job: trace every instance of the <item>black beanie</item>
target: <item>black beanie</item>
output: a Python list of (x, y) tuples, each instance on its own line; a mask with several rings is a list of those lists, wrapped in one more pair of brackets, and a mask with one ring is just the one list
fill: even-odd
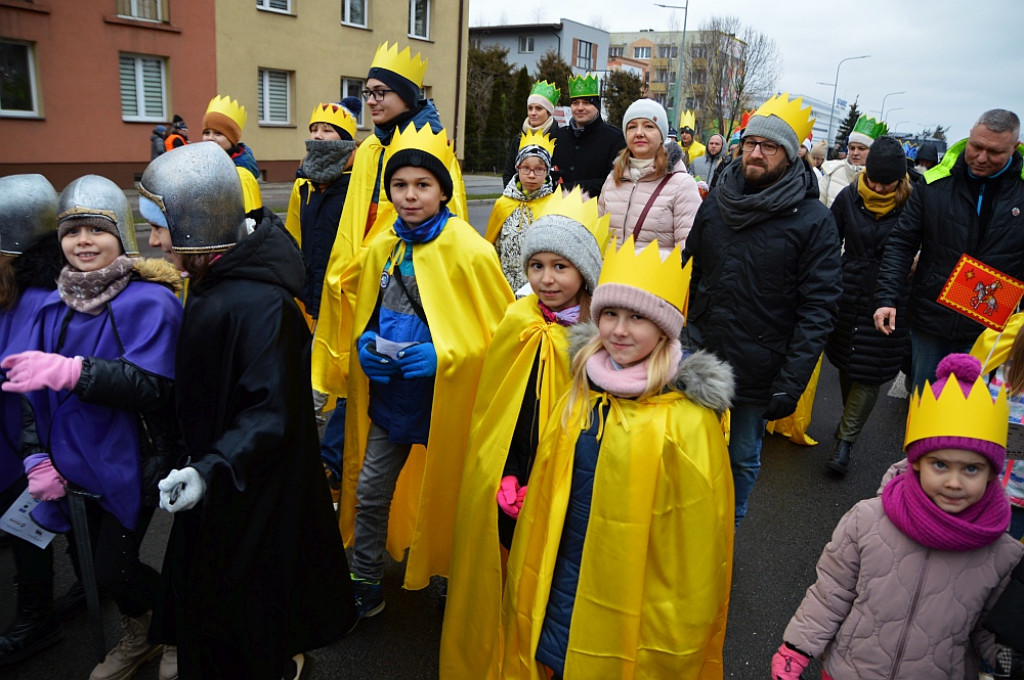
[(447, 199), (442, 201), (442, 205), (447, 205), (453, 194), (453, 181), (447, 168), (433, 155), (419, 149), (404, 149), (391, 156), (386, 165), (383, 179), (385, 193), (389, 201), (391, 200), (390, 189), (391, 178), (398, 169), (409, 166), (422, 168), (430, 172), (438, 181), (441, 186), (441, 190)]
[(938, 151), (936, 145), (930, 142), (925, 142), (920, 147), (917, 154), (916, 159), (918, 162), (923, 161), (927, 161), (937, 165), (938, 161)]
[(865, 170), (869, 179), (882, 184), (888, 184), (901, 179), (907, 174), (906, 157), (901, 143), (893, 137), (883, 136), (875, 140), (870, 149), (866, 163)]
[(410, 109), (415, 109), (420, 99), (420, 89), (416, 84), (404, 77), (392, 71), (377, 67), (369, 69), (367, 79), (376, 79), (382, 82), (397, 93)]

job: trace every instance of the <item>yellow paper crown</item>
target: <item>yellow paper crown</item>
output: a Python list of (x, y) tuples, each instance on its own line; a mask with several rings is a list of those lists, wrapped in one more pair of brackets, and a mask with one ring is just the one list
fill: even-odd
[(584, 226), (594, 237), (600, 252), (604, 251), (609, 238), (610, 213), (598, 216), (598, 198), (593, 198), (583, 201), (581, 187), (575, 186), (572, 191), (566, 194), (556, 190), (540, 211), (535, 214), (535, 219), (548, 215), (558, 215), (570, 218)]
[(802, 98), (789, 99), (789, 93), (783, 93), (769, 99), (757, 109), (754, 115), (768, 116), (773, 114), (786, 122), (795, 133), (798, 141), (806, 139), (812, 130), (815, 119), (811, 117), (812, 110), (810, 106), (802, 107)]
[(913, 442), (932, 437), (966, 437), (994, 443), (1006, 448), (1008, 430), (1009, 406), (1005, 389), (1001, 388), (994, 401), (982, 377), (977, 378), (966, 398), (955, 377), (951, 375), (944, 386), (939, 397), (935, 397), (930, 383), (926, 382), (922, 395), (915, 394), (911, 399), (908, 415), (904, 449)]
[(662, 260), (657, 241), (653, 241), (637, 253), (632, 235), (616, 250), (614, 242), (609, 244), (605, 254), (598, 284), (617, 283), (637, 288), (664, 300), (681, 312), (685, 309), (689, 285), (689, 277), (684, 270), (681, 263), (681, 248), (677, 244), (666, 259)]
[(388, 147), (389, 158), (401, 151), (411, 149), (420, 150), (433, 156), (439, 160), (445, 168), (450, 168), (455, 162), (455, 156), (444, 129), (435, 134), (428, 123), (417, 130), (414, 124), (409, 124), (402, 130), (395, 133), (391, 142)]
[(418, 87), (422, 88), (428, 60), (421, 58), (420, 52), (413, 56), (408, 46), (399, 53), (397, 42), (392, 44), (384, 41), (378, 48), (371, 64), (370, 68), (379, 68), (394, 72), (412, 82)]
[(549, 135), (543, 132), (538, 132), (532, 130), (521, 135), (518, 149), (520, 150), (527, 146), (532, 145), (539, 146), (547, 151), (549, 155), (553, 153), (555, 142)]
[(246, 109), (235, 100), (227, 96), (216, 96), (210, 100), (206, 113), (219, 113), (225, 115), (237, 124), (239, 130), (244, 129), (247, 119), (247, 114)]
[(348, 111), (345, 107), (338, 104), (328, 103), (319, 103), (314, 108), (310, 118), (309, 125), (311, 126), (315, 123), (327, 123), (338, 127), (344, 130), (349, 134), (351, 139), (354, 140), (356, 133), (356, 120)]
[(689, 128), (694, 131), (696, 130), (696, 123), (695, 112), (692, 110), (686, 110), (681, 113), (680, 120), (680, 131), (684, 128)]

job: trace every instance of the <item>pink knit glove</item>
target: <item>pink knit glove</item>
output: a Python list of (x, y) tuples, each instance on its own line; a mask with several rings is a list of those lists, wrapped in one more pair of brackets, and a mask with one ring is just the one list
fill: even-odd
[(66, 480), (56, 471), (49, 456), (45, 453), (31, 455), (24, 461), (28, 482), (28, 489), (31, 496), (41, 501), (53, 501), (62, 498), (65, 494)]
[(505, 514), (514, 519), (517, 519), (525, 497), (527, 486), (520, 487), (517, 479), (514, 474), (503, 477), (497, 495), (497, 500), (499, 507)]
[(0, 387), (3, 391), (22, 393), (48, 388), (52, 390), (72, 389), (78, 382), (82, 368), (82, 357), (65, 357), (61, 355), (36, 351), (27, 351), (5, 357), (0, 364), (0, 368), (7, 370), (7, 379)]
[(799, 680), (802, 672), (808, 666), (810, 659), (799, 652), (788, 646), (784, 642), (779, 648), (772, 658), (771, 671), (771, 676), (773, 680)]

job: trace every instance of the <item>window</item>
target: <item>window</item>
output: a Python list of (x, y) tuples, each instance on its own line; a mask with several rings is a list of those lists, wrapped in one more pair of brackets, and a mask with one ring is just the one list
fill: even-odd
[(624, 56), (624, 47), (622, 46), (609, 47), (609, 58), (621, 57)]
[(691, 57), (695, 59), (706, 58), (707, 54), (707, 50), (706, 46), (700, 45), (702, 46), (696, 46), (691, 49)]
[(257, 9), (287, 13), (291, 13), (291, 0), (256, 0)]
[(518, 40), (519, 44), (519, 49), (517, 50), (521, 53), (534, 53), (534, 36), (520, 36)]
[(633, 59), (651, 59), (651, 49), (650, 45), (645, 47), (633, 47)]
[(0, 116), (27, 117), (39, 115), (35, 77), (34, 48), (32, 44), (0, 40)]
[(579, 40), (577, 43), (577, 48), (575, 62), (576, 67), (589, 71), (593, 69), (593, 62), (592, 53), (594, 45), (589, 42)]
[(120, 16), (144, 21), (163, 22), (168, 22), (169, 18), (167, 0), (117, 0), (117, 14)]
[(429, 24), (430, 0), (410, 0), (409, 5), (409, 36), (424, 39), (429, 39)]
[(165, 121), (168, 117), (166, 113), (166, 94), (165, 61), (161, 57), (121, 54), (119, 58), (122, 119), (126, 121)]
[(361, 93), (365, 87), (365, 81), (361, 79), (349, 78), (341, 78), (341, 98), (352, 96), (359, 98), (361, 104), (357, 115), (356, 116), (357, 126), (363, 128), (363, 113), (362, 98)]
[(367, 26), (366, 8), (367, 0), (342, 0), (342, 23), (355, 26), (363, 27)]
[(258, 111), (259, 125), (290, 125), (290, 76), (289, 72), (266, 69), (259, 69), (258, 90)]

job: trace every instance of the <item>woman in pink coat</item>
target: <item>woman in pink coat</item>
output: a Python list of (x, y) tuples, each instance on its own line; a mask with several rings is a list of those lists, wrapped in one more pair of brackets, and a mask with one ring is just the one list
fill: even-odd
[(622, 150), (602, 188), (599, 200), (600, 215), (609, 213), (611, 231), (620, 246), (630, 234), (635, 236), (636, 247), (639, 251), (650, 242), (656, 240), (664, 258), (676, 245), (683, 247), (701, 200), (695, 180), (687, 172), (681, 160), (671, 165), (664, 143), (668, 130), (668, 118), (664, 108), (652, 99), (640, 99), (630, 105), (623, 118), (623, 126), (627, 147)]

